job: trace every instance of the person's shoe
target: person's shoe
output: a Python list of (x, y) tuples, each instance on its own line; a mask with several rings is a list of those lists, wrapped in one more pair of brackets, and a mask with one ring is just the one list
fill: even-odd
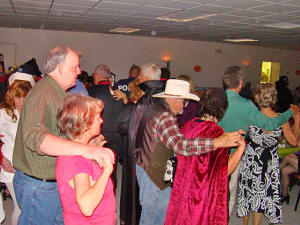
[(288, 205), (289, 203), (290, 198), (289, 194), (283, 196), (282, 195), (281, 200), (282, 205), (285, 201)]

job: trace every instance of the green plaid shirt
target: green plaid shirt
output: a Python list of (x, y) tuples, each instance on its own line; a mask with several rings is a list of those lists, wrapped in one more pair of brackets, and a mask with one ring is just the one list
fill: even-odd
[(50, 133), (59, 137), (59, 133), (57, 127), (57, 122), (56, 118), (58, 106), (62, 103), (67, 94), (51, 76), (46, 76), (38, 82), (28, 94), (23, 107), (18, 126), (16, 137), (13, 158), (13, 162), (14, 168), (30, 176), (42, 179), (55, 179), (55, 173), (56, 157), (46, 155), (39, 151), (40, 146), (46, 135)]

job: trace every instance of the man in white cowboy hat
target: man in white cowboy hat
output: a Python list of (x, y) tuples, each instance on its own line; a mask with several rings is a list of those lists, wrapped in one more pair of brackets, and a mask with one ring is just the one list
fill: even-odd
[(187, 156), (192, 155), (198, 155), (213, 151), (221, 147), (238, 146), (237, 142), (242, 138), (240, 132), (226, 133), (218, 138), (214, 139), (204, 138), (187, 139), (180, 132), (176, 122), (175, 116), (184, 109), (184, 99), (190, 99), (199, 101), (199, 97), (190, 93), (190, 86), (188, 82), (180, 80), (172, 79), (167, 81), (165, 91), (154, 95), (152, 97), (162, 98), (165, 100), (149, 106), (143, 115), (139, 125), (136, 140), (136, 148), (134, 152), (137, 161), (136, 172), (140, 190), (140, 202), (142, 206), (140, 225), (147, 225), (152, 224), (159, 225), (164, 223), (166, 213), (171, 191), (170, 185), (165, 183), (163, 179), (167, 159), (174, 155), (174, 153)]

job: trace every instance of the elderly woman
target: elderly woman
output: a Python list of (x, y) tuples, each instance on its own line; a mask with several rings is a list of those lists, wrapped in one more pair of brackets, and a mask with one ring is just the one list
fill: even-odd
[[(231, 157), (229, 157), (229, 148), (221, 149), (198, 156), (185, 156), (177, 155), (178, 162), (170, 200), (166, 218), (165, 225), (174, 225), (219, 224), (228, 225), (228, 208), (227, 204), (228, 176), (236, 167), (244, 151), (245, 143), (241, 140), (237, 149)], [(228, 105), (226, 96), (224, 90), (213, 88), (200, 91), (200, 101), (198, 105), (197, 117), (187, 122), (181, 129), (183, 133), (187, 138), (204, 137), (216, 138), (224, 133), (223, 129), (216, 124), (223, 116)]]
[[(99, 224), (116, 225), (116, 206), (112, 180), (110, 177), (113, 170), (113, 166), (109, 161), (103, 160), (103, 169), (94, 161), (78, 156), (62, 156), (57, 158), (56, 165), (56, 176), (59, 193), (63, 209), (64, 225)], [(105, 142), (100, 134), (100, 128), (103, 121), (101, 117), (101, 112), (103, 108), (103, 102), (94, 98), (72, 94), (67, 97), (59, 108), (57, 118), (58, 128), (62, 134), (68, 139), (74, 141), (84, 144), (92, 144), (103, 145)]]
[[(31, 75), (27, 75), (31, 81), (31, 83), (27, 80), (26, 75), (18, 76), (14, 75), (13, 74), (9, 81), (10, 85), (5, 95), (5, 100), (0, 106), (0, 134), (4, 136), (0, 138), (4, 144), (2, 147), (3, 159), (1, 165), (0, 181), (5, 183), (12, 197), (14, 205), (12, 216), (12, 225), (17, 224), (18, 217), (20, 212), (16, 199), (13, 186), (13, 179), (15, 171), (12, 164), (12, 160), (15, 138), (19, 119), (22, 109), (25, 98), (34, 83), (33, 79)], [(26, 80), (22, 80), (25, 78)]]
[[(284, 135), (289, 143), (294, 146), (297, 145), (298, 140), (299, 118), (299, 114), (295, 114), (293, 117), (295, 121), (295, 126), (293, 131), (288, 122), (281, 127), (271, 132), (265, 131), (258, 127), (250, 125), (248, 131), (248, 143), (244, 154), (241, 161), (239, 180), (238, 202), (237, 207), (239, 217), (243, 217), (243, 224), (248, 224), (249, 212), (253, 212), (253, 225), (260, 225), (263, 213), (268, 218), (270, 223), (275, 224), (282, 222), (282, 216), (280, 192), (279, 160), (278, 151), (278, 142), (283, 130)], [(275, 106), (277, 93), (275, 87), (270, 84), (259, 84), (254, 94), (254, 98), (260, 109), (263, 114), (269, 117), (276, 117), (278, 114), (271, 109)]]

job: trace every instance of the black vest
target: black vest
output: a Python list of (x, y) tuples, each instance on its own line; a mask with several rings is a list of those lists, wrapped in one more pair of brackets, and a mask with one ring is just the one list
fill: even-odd
[(137, 134), (136, 147), (136, 153), (137, 161), (138, 165), (145, 169), (146, 172), (152, 181), (162, 190), (169, 186), (169, 184), (167, 184), (163, 181), (163, 177), (165, 172), (167, 159), (168, 159), (174, 155), (173, 151), (169, 150), (165, 145), (157, 141), (153, 137), (152, 125), (154, 117), (161, 114), (165, 112), (170, 112), (170, 110), (166, 107), (165, 103), (158, 103), (149, 107), (145, 112), (141, 120), (138, 130)]

